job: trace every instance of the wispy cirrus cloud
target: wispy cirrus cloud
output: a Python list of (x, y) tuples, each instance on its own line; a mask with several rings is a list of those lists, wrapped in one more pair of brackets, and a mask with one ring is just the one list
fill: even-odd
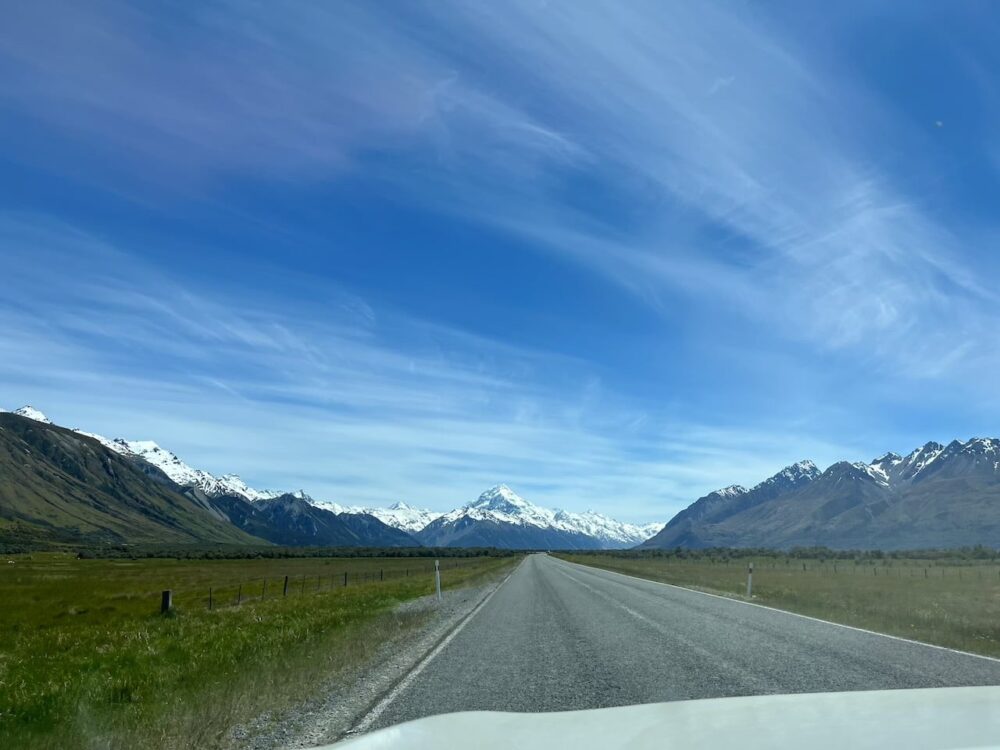
[[(955, 340), (960, 326), (987, 331), (995, 324), (996, 295), (967, 266), (960, 227), (943, 226), (878, 163), (879, 131), (892, 118), (862, 83), (790, 39), (763, 16), (741, 8), (522, 2), (418, 5), (403, 9), (355, 3), (328, 7), (278, 3), (250, 8), (216, 2), (164, 15), (117, 3), (20, 7), (0, 39), (6, 95), (33, 117), (125, 151), (145, 179), (218, 179), (261, 170), (281, 178), (318, 179), (364, 168), (416, 202), (499, 226), (599, 272), (651, 302), (682, 292), (732, 303), (742, 315), (820, 349), (860, 348), (875, 359), (916, 376), (935, 375), (987, 355), (968, 337)], [(574, 202), (571, 184), (581, 177), (596, 183), (627, 216), (595, 212)], [(371, 152), (392, 153), (405, 168), (368, 162)]]
[(721, 481), (753, 481), (804, 452), (832, 458), (840, 448), (804, 434), (771, 435), (683, 421), (664, 413), (651, 413), (603, 387), (585, 362), (512, 346), (382, 311), (358, 317), (350, 312), (364, 301), (343, 305), (336, 290), (326, 290), (320, 299), (302, 298), (294, 311), (275, 309), (245, 289), (210, 295), (83, 232), (23, 216), (0, 221), (0, 247), (12, 270), (0, 299), (4, 330), (0, 338), (0, 376), (5, 401), (29, 399), (61, 423), (114, 435), (156, 439), (188, 460), (216, 472), (235, 471), (264, 486), (303, 487), (316, 496), (380, 504), (400, 498), (444, 509), (469, 500), (490, 483), (508, 480), (539, 501), (571, 508), (600, 507), (639, 520), (662, 518)]

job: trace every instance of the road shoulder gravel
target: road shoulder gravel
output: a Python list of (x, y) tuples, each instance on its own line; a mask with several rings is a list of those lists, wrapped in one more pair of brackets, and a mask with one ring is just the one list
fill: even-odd
[(313, 747), (334, 742), (341, 738), (386, 694), (402, 680), (482, 602), (498, 588), (511, 571), (506, 570), (498, 576), (478, 585), (443, 591), (441, 604), (432, 595), (404, 603), (381, 616), (389, 621), (389, 630), (395, 634), (379, 645), (364, 663), (338, 673), (316, 692), (314, 697), (278, 714), (266, 713), (249, 723), (235, 728), (230, 735), (231, 745), (249, 750), (279, 750)]

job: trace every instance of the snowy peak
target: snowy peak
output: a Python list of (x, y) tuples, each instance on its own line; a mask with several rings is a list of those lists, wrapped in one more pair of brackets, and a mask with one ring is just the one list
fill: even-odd
[(596, 540), (600, 546), (609, 548), (635, 545), (646, 539), (663, 526), (658, 523), (639, 526), (620, 522), (593, 511), (578, 513), (562, 510), (553, 510), (535, 505), (522, 497), (505, 484), (499, 484), (481, 494), (477, 500), (441, 516), (441, 523), (454, 524), (464, 520), (470, 522), (483, 521), (523, 527), (529, 527), (586, 536)]
[(26, 405), (13, 411), (14, 414), (46, 424), (53, 424), (44, 413), (30, 405)]
[(725, 499), (731, 499), (747, 493), (749, 491), (741, 485), (735, 484), (714, 491), (709, 494), (718, 496)]
[(477, 500), (467, 505), (466, 507), (494, 511), (501, 513), (519, 514), (525, 512), (529, 512), (538, 509), (518, 495), (505, 484), (499, 484), (481, 494)]
[(784, 468), (776, 474), (757, 485), (754, 489), (776, 484), (798, 486), (812, 481), (819, 477), (822, 473), (811, 460), (803, 460)]
[(363, 511), (374, 516), (387, 525), (412, 533), (419, 531), (443, 514), (420, 508), (412, 507), (402, 502), (395, 502), (387, 508), (367, 508)]

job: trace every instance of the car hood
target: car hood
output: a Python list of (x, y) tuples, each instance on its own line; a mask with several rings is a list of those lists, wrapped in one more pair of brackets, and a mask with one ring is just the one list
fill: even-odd
[(480, 711), (438, 715), (408, 722), (348, 739), (328, 747), (338, 750), (437, 750), (441, 748), (496, 748), (589, 750), (593, 748), (708, 749), (805, 748), (819, 750), (824, 748), (938, 750), (943, 749), (1000, 747), (1000, 686), (758, 696), (685, 701), (577, 711), (530, 714)]

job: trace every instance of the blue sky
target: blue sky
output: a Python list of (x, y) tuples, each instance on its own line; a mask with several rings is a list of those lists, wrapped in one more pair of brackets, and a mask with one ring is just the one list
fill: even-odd
[(36, 2), (8, 8), (0, 39), (0, 405), (33, 403), (59, 422), (115, 436), (155, 439), (196, 466), (347, 503), (407, 502), (448, 510), (502, 480), (538, 503), (578, 510), (592, 507), (634, 521), (663, 520), (705, 491), (731, 483), (752, 484), (797, 459), (858, 460), (936, 440), (1000, 434), (998, 208), (1000, 204), (1000, 14), (992, 3), (526, 2), (145, 4)]

